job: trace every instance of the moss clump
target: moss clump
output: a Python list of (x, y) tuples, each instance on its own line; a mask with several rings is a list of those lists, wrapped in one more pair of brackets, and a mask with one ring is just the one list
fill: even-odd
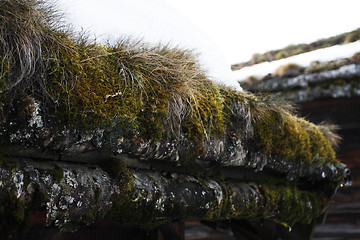
[(293, 116), (288, 113), (281, 113), (271, 110), (269, 110), (256, 121), (254, 125), (254, 143), (258, 149), (265, 153), (278, 158), (286, 160), (304, 162), (308, 162), (310, 163), (316, 160), (320, 160), (320, 162), (336, 162), (335, 154), (333, 150), (330, 142), (315, 125), (305, 120)]
[[(10, 98), (2, 103), (7, 105), (7, 109), (13, 109), (13, 104), (10, 99), (17, 99), (19, 105), (31, 96), (41, 103), (41, 114), (45, 124), (51, 120), (60, 119), (60, 125), (83, 131), (101, 128), (113, 133), (109, 138), (123, 138), (125, 142), (149, 142), (166, 141), (172, 138), (189, 140), (192, 153), (181, 157), (188, 159), (193, 159), (201, 154), (208, 140), (223, 138), (227, 135), (247, 141), (254, 136), (252, 142), (258, 151), (278, 157), (291, 160), (310, 161), (319, 154), (322, 159), (332, 154), (325, 153), (323, 148), (319, 150), (314, 147), (311, 153), (307, 153), (307, 147), (315, 140), (327, 141), (316, 130), (309, 131), (300, 127), (310, 128), (305, 124), (301, 124), (287, 109), (245, 92), (238, 92), (211, 82), (197, 63), (196, 57), (191, 52), (165, 46), (152, 46), (127, 39), (119, 41), (116, 45), (101, 45), (90, 41), (85, 37), (75, 37), (73, 33), (52, 25), (51, 17), (43, 18), (39, 12), (44, 11), (43, 5), (34, 1), (22, 1), (15, 1), (25, 8), (27, 13), (34, 11), (35, 16), (40, 17), (40, 22), (30, 21), (33, 30), (24, 29), (19, 37), (0, 32), (0, 38), (7, 43), (0, 55), (6, 58), (7, 65), (1, 72), (9, 72), (7, 83), (13, 86), (3, 93)], [(15, 70), (21, 59), (29, 56), (24, 53), (28, 49), (33, 49), (36, 60), (30, 61), (32, 67), (18, 66), (27, 78), (13, 79), (20, 75)], [(29, 48), (17, 48), (18, 44), (29, 30), (30, 41), (25, 41), (24, 46), (30, 44)], [(22, 26), (17, 24), (1, 28), (13, 31)], [(16, 13), (16, 19), (9, 18), (9, 25), (14, 23), (23, 17)], [(5, 12), (0, 9), (0, 15), (8, 16), (10, 10)], [(48, 16), (48, 12), (44, 12), (43, 16)], [(5, 1), (11, 5), (13, 1)], [(7, 39), (11, 36), (17, 39)], [(316, 136), (310, 137), (313, 132)]]
[(50, 174), (54, 182), (55, 182), (59, 183), (64, 177), (64, 173), (62, 168), (58, 166), (55, 165), (53, 169), (47, 170), (47, 173)]
[(224, 101), (223, 97), (220, 93), (220, 88), (213, 84), (208, 82), (198, 90), (200, 94), (195, 98), (190, 100), (191, 105), (194, 106), (191, 110), (188, 117), (184, 121), (183, 126), (183, 130), (196, 144), (198, 146), (205, 140), (222, 137), (225, 133), (225, 118), (223, 114), (223, 107)]
[[(115, 160), (108, 160), (110, 161), (105, 161), (101, 163), (101, 167), (113, 178), (116, 180), (120, 181), (121, 185), (124, 185), (125, 182), (129, 182), (130, 183), (132, 179), (131, 175), (128, 169), (121, 161)], [(130, 184), (128, 187), (131, 188)]]
[(346, 35), (345, 42), (346, 43), (351, 43), (356, 41), (360, 39), (360, 31), (358, 28), (358, 30), (351, 32), (350, 33)]
[(254, 223), (258, 223), (265, 220), (270, 220), (278, 222), (288, 227), (292, 227), (296, 223), (310, 224), (316, 218), (323, 214), (327, 206), (329, 199), (323, 194), (318, 192), (304, 191), (300, 189), (293, 183), (286, 183), (275, 179), (271, 179), (267, 182), (237, 184), (237, 189), (234, 189), (232, 185), (222, 182), (222, 198), (220, 204), (216, 203), (211, 204), (207, 213), (202, 219), (209, 221), (240, 217)]
[(125, 224), (140, 224), (144, 227), (148, 224), (155, 225), (158, 221), (160, 225), (162, 222), (156, 218), (155, 203), (156, 196), (153, 196), (150, 201), (147, 199), (140, 196), (137, 197), (142, 198), (143, 203), (140, 201), (132, 201), (136, 198), (135, 194), (134, 183), (134, 179), (129, 170), (122, 164), (120, 162), (114, 161), (113, 163), (104, 165), (105, 170), (113, 177), (117, 180), (119, 186), (122, 186), (122, 188), (118, 194), (113, 194), (111, 198), (112, 205), (110, 210), (106, 213), (105, 218), (110, 220), (119, 222)]
[[(261, 96), (256, 96), (246, 93), (241, 93), (226, 90), (222, 92), (224, 99), (224, 114), (226, 121), (227, 133), (242, 138), (249, 138), (256, 150), (276, 158), (289, 161), (302, 162), (306, 162), (310, 163), (315, 161), (336, 163), (335, 153), (331, 145), (330, 139), (324, 135), (320, 128), (313, 124), (295, 115), (293, 107), (279, 100)], [(332, 135), (332, 139), (337, 135)], [(330, 128), (328, 132), (332, 132)]]
[(293, 63), (288, 63), (290, 64), (283, 65), (277, 68), (274, 73), (275, 76), (278, 77), (282, 78), (283, 77), (289, 77), (296, 76), (300, 74), (304, 71), (304, 68), (298, 65)]
[[(58, 111), (65, 122), (77, 126), (83, 126), (87, 128), (108, 127), (120, 121), (121, 125), (117, 125), (118, 130), (132, 132), (133, 137), (139, 131), (141, 137), (147, 139), (158, 140), (162, 138), (166, 130), (168, 134), (177, 135), (176, 131), (184, 131), (194, 138), (204, 139), (207, 134), (216, 135), (224, 129), (221, 123), (221, 101), (217, 90), (198, 67), (191, 54), (185, 51), (163, 47), (152, 48), (140, 43), (133, 43), (129, 41), (123, 41), (114, 46), (101, 46), (83, 41), (77, 43), (65, 36), (62, 41), (67, 44), (67, 48), (61, 48), (56, 51), (56, 56), (43, 56), (47, 59), (47, 91), (58, 104)], [(188, 122), (183, 129), (178, 126), (187, 116)], [(220, 121), (220, 126), (216, 124)]]
[(315, 219), (325, 212), (328, 204), (328, 198), (318, 193), (298, 190), (296, 186), (284, 182), (277, 184), (262, 184), (262, 190), (264, 194), (264, 202), (265, 204), (264, 215), (275, 216), (271, 219), (291, 228), (297, 222), (306, 224), (310, 224)]

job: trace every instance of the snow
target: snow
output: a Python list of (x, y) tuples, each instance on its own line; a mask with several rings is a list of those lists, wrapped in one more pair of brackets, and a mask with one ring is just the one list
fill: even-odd
[(186, 49), (194, 50), (194, 52), (199, 54), (199, 61), (202, 67), (206, 72), (209, 78), (213, 80), (234, 88), (241, 91), (241, 88), (231, 70), (231, 65), (219, 49), (209, 37), (199, 29), (192, 24), (184, 14), (171, 5), (162, 0), (134, 0), (130, 1), (122, 0), (104, 0), (100, 1), (96, 0), (58, 0), (58, 4), (61, 10), (65, 12), (67, 21), (73, 24), (75, 30), (84, 30), (88, 32), (100, 42), (115, 41), (120, 38), (130, 36), (136, 39), (143, 39), (144, 41), (156, 44), (161, 43)]
[(254, 76), (261, 77), (273, 72), (281, 65), (285, 65), (289, 63), (295, 63), (301, 66), (305, 67), (309, 65), (313, 61), (329, 61), (344, 58), (348, 58), (352, 56), (355, 52), (360, 52), (360, 41), (343, 45), (338, 45), (322, 49), (315, 50), (310, 52), (301, 54), (287, 58), (270, 62), (266, 62), (249, 67), (246, 67), (240, 70), (234, 72), (236, 79), (241, 80), (245, 80), (249, 76)]
[[(68, 22), (73, 23), (75, 29), (88, 31), (100, 42), (113, 41), (124, 36), (131, 36), (135, 38), (141, 38), (145, 41), (157, 44), (161, 42), (182, 48), (193, 49), (200, 54), (199, 60), (211, 80), (242, 90), (237, 81), (245, 78), (250, 75), (264, 75), (274, 70), (278, 65), (283, 64), (288, 60), (281, 60), (277, 63), (265, 63), (254, 66), (251, 71), (247, 68), (233, 73), (229, 65), (248, 60), (253, 53), (282, 48), (291, 44), (308, 43), (323, 38), (354, 30), (358, 27), (358, 0), (349, 0), (344, 3), (330, 0), (307, 0), (292, 2), (285, 0), (276, 0), (272, 1), (260, 0), (249, 1), (227, 0), (220, 1), (212, 0), (109, 0), (57, 0), (59, 6), (67, 14)], [(302, 62), (306, 65), (306, 60), (295, 60)], [(327, 61), (335, 56), (328, 56)], [(288, 61), (296, 61), (289, 57)], [(315, 52), (311, 54), (319, 54)]]

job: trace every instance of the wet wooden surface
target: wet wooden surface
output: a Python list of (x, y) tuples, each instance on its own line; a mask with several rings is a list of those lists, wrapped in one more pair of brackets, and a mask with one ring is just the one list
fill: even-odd
[(235, 238), (230, 230), (215, 230), (209, 227), (199, 223), (199, 221), (189, 221), (185, 222), (185, 240), (235, 240), (237, 239)]
[(329, 99), (317, 100), (307, 104), (300, 106), (301, 115), (316, 123), (323, 121), (329, 120), (336, 124), (340, 127), (339, 133), (343, 140), (337, 151), (337, 158), (344, 163), (350, 168), (352, 180), (352, 186), (340, 188), (334, 198), (328, 209), (327, 215), (324, 224), (318, 224), (314, 230), (314, 240), (360, 240), (360, 98), (354, 98), (352, 99)]

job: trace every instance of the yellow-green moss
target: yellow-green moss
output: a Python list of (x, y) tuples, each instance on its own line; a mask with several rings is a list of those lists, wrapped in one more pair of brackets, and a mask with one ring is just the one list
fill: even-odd
[(270, 180), (268, 183), (260, 182), (258, 187), (246, 184), (243, 185), (244, 189), (239, 191), (234, 189), (228, 184), (222, 183), (223, 198), (219, 204), (214, 202), (209, 207), (207, 214), (201, 219), (209, 221), (239, 217), (255, 223), (261, 221), (269, 219), (280, 223), (288, 227), (292, 227), (296, 223), (300, 223), (309, 224), (316, 218), (323, 214), (327, 206), (329, 199), (318, 192), (304, 191), (299, 189), (296, 185), (277, 180)]
[[(141, 138), (150, 139), (157, 141), (167, 135), (172, 135), (172, 128), (181, 129), (196, 145), (200, 145), (204, 139), (211, 137), (221, 137), (224, 133), (225, 126), (222, 114), (223, 100), (218, 87), (206, 78), (189, 57), (189, 53), (165, 47), (151, 48), (144, 49), (140, 46), (128, 46), (126, 42), (114, 47), (96, 45), (83, 42), (77, 43), (65, 36), (63, 40), (67, 45), (65, 49), (59, 45), (53, 52), (55, 56), (44, 56), (44, 60), (47, 64), (47, 91), (56, 104), (59, 113), (64, 121), (75, 126), (84, 126), (88, 128), (116, 126), (118, 130), (133, 136), (139, 131)], [(176, 119), (175, 124), (171, 118), (174, 111), (179, 111), (183, 119)], [(175, 105), (172, 101), (177, 101), (181, 102), (178, 110), (169, 109)], [(180, 73), (176, 67), (184, 68)], [(192, 75), (194, 71), (194, 78), (190, 79)], [(172, 126), (178, 124), (182, 126)]]
[[(28, 89), (23, 93), (35, 96), (41, 92), (43, 101), (41, 112), (44, 118), (55, 113), (65, 125), (79, 129), (90, 129), (101, 128), (114, 132), (130, 141), (136, 140), (140, 142), (150, 140), (154, 142), (175, 137), (186, 137), (191, 143), (193, 156), (183, 156), (190, 159), (200, 154), (206, 141), (230, 135), (247, 141), (253, 136), (252, 142), (258, 151), (283, 159), (310, 162), (315, 158), (323, 158), (330, 161), (334, 160), (332, 149), (327, 147), (326, 139), (315, 129), (306, 124), (302, 124), (286, 110), (249, 93), (237, 91), (211, 82), (198, 65), (195, 58), (190, 52), (166, 46), (158, 46), (152, 47), (142, 43), (124, 40), (113, 46), (104, 46), (90, 42), (85, 38), (76, 39), (66, 33), (53, 31), (52, 35), (57, 38), (44, 38), (42, 45), (42, 61), (46, 71), (42, 81), (43, 90), (35, 94)], [(3, 72), (10, 68), (3, 68)]]
[[(216, 105), (219, 97), (215, 89), (206, 89), (209, 81), (204, 78), (195, 80), (201, 85), (207, 85), (201, 88), (205, 90), (200, 96), (194, 96), (186, 93), (187, 89), (181, 89), (175, 81), (181, 81), (181, 79), (171, 79), (175, 76), (165, 76), (169, 70), (159, 70), (155, 68), (164, 67), (160, 62), (158, 67), (151, 58), (157, 56), (154, 60), (160, 60), (164, 57), (159, 53), (171, 51), (162, 49), (151, 50), (135, 49), (127, 49), (122, 45), (115, 47), (105, 47), (97, 45), (88, 44), (84, 42), (77, 44), (65, 37), (64, 42), (68, 43), (67, 48), (56, 50), (56, 57), (46, 60), (48, 74), (47, 85), (51, 98), (55, 101), (64, 120), (69, 123), (89, 127), (110, 126), (120, 121), (124, 132), (132, 129), (133, 133), (140, 131), (142, 137), (148, 139), (159, 140), (165, 132), (165, 122), (167, 115), (170, 98), (177, 90), (185, 93), (179, 93), (185, 105), (194, 104), (190, 106), (186, 106), (191, 123), (184, 129), (194, 138), (204, 139), (204, 131), (209, 127), (208, 131), (217, 134), (223, 130), (222, 126), (215, 125), (219, 120), (212, 115), (219, 115), (221, 104)], [(144, 58), (143, 54), (154, 54), (148, 59)], [(165, 77), (170, 79), (161, 79)]]
[[(328, 138), (325, 137), (321, 131), (316, 125), (296, 116), (292, 111), (291, 106), (262, 97), (258, 97), (245, 92), (241, 93), (225, 89), (222, 92), (224, 100), (224, 111), (223, 115), (226, 120), (226, 125), (228, 134), (237, 132), (243, 139), (247, 135), (253, 135), (252, 142), (256, 150), (282, 160), (306, 162), (310, 163), (315, 161), (336, 163), (335, 153)], [(240, 105), (242, 119), (240, 120), (235, 117), (236, 113), (234, 109), (234, 104)]]
[(329, 201), (326, 197), (321, 195), (321, 193), (317, 192), (301, 191), (296, 186), (289, 183), (282, 182), (277, 184), (270, 184), (266, 183), (261, 185), (264, 196), (264, 205), (265, 203), (264, 215), (271, 217), (273, 215), (272, 219), (288, 227), (292, 227), (297, 222), (306, 224), (310, 224), (315, 219), (325, 212)]
[(183, 128), (184, 132), (189, 134), (189, 138), (195, 141), (195, 143), (201, 144), (204, 139), (218, 138), (223, 136), (225, 133), (225, 121), (223, 112), (224, 100), (220, 93), (220, 88), (214, 84), (207, 82), (199, 90), (199, 95), (192, 99), (190, 99), (192, 107), (190, 113), (188, 117), (183, 124)]
[[(119, 222), (123, 224), (131, 224), (140, 225), (143, 227), (160, 225), (163, 221), (158, 216), (155, 207), (157, 196), (151, 196), (151, 201), (141, 196), (134, 196), (135, 192), (134, 185), (134, 179), (129, 170), (120, 162), (115, 161), (111, 163), (106, 163), (104, 166), (105, 170), (113, 177), (117, 180), (119, 186), (121, 186), (119, 193), (112, 195), (111, 199), (112, 205), (110, 210), (106, 213), (105, 218), (110, 220)], [(143, 201), (132, 201), (137, 197)]]
[(336, 162), (334, 150), (332, 148), (330, 142), (315, 125), (307, 121), (289, 114), (290, 113), (281, 113), (270, 110), (265, 112), (260, 119), (254, 122), (254, 143), (260, 151), (275, 157), (286, 160), (305, 162), (311, 162), (315, 160), (319, 160), (332, 162)]

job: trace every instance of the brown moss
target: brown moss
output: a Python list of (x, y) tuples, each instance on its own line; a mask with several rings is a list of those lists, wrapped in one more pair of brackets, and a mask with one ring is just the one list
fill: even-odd
[(279, 67), (275, 70), (274, 75), (281, 78), (284, 77), (289, 77), (296, 76), (302, 73), (304, 69), (304, 68), (298, 65), (293, 63), (288, 63), (290, 64), (283, 65)]
[[(111, 164), (108, 163), (104, 166), (108, 173), (117, 180), (119, 186), (121, 186), (119, 193), (112, 195), (111, 199), (112, 205), (110, 210), (106, 213), (105, 217), (106, 219), (119, 222), (123, 224), (136, 225), (140, 225), (145, 228), (148, 226), (156, 227), (154, 226), (164, 223), (162, 219), (158, 217), (155, 207), (157, 196), (152, 196), (148, 197), (135, 196), (136, 192), (134, 188), (134, 181), (133, 177), (128, 169), (124, 165), (119, 162), (114, 162)], [(142, 201), (132, 201), (136, 198), (140, 198)]]
[(360, 62), (360, 52), (356, 53), (350, 58), (350, 60), (351, 62), (357, 64), (359, 64)]

